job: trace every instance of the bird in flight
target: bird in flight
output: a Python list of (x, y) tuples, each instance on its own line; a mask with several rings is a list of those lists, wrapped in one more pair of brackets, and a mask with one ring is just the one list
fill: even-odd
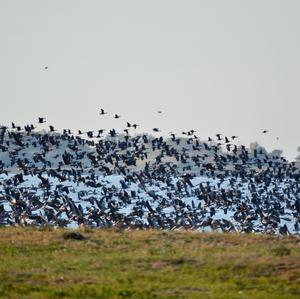
[(38, 123), (45, 123), (46, 122), (46, 118), (42, 117), (38, 117)]
[(268, 132), (268, 130), (263, 130), (262, 133), (264, 134)]
[(219, 141), (220, 139), (221, 141), (221, 135), (223, 134), (216, 134), (216, 135)]
[(93, 131), (87, 131), (86, 133), (89, 138), (93, 138)]
[(105, 109), (100, 109), (100, 115), (104, 115), (108, 113), (103, 110)]

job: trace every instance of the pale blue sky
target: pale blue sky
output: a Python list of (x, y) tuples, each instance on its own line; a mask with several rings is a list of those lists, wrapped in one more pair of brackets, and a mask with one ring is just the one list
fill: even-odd
[[(155, 127), (161, 128), (164, 133), (195, 129), (200, 138), (205, 139), (210, 135), (221, 132), (227, 135), (238, 135), (241, 142), (247, 144), (256, 140), (268, 149), (281, 148), (289, 158), (293, 158), (300, 143), (299, 125), (300, 97), (299, 73), (300, 67), (300, 1), (251, 0), (247, 1), (199, 1), (163, 1), (150, 1), (32, 0), (0, 0), (0, 81), (0, 119), (2, 124), (8, 124), (12, 121), (21, 124), (36, 122), (38, 116), (46, 116), (49, 122), (61, 129), (68, 127), (75, 129), (97, 129), (113, 126), (123, 129), (128, 121), (140, 124), (140, 131), (148, 131)], [(114, 120), (108, 115), (102, 118), (98, 115), (100, 107), (123, 116), (120, 120)], [(262, 129), (267, 129), (271, 132), (265, 136), (261, 134)], [(162, 110), (164, 114), (158, 115), (156, 110)]]

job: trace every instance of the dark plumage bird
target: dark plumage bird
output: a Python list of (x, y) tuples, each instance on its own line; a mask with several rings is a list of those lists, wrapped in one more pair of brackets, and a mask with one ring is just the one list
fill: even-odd
[(38, 117), (38, 123), (45, 123), (46, 122), (46, 118), (42, 117)]
[(99, 129), (98, 132), (97, 138), (100, 138), (102, 134), (103, 134), (105, 130), (103, 129)]
[(222, 134), (216, 134), (218, 141), (222, 140), (221, 139)]
[(116, 130), (115, 129), (111, 129), (109, 132), (109, 133), (111, 137), (115, 137), (117, 134)]
[(103, 110), (105, 109), (100, 109), (100, 115), (104, 115), (108, 113)]
[(86, 133), (89, 138), (93, 138), (93, 131), (87, 131)]

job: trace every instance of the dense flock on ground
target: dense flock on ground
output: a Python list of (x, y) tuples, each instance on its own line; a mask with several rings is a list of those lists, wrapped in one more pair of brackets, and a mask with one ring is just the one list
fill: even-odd
[(92, 131), (75, 134), (68, 130), (57, 132), (51, 125), (49, 130), (40, 130), (31, 125), (19, 127), (14, 124), (10, 127), (2, 126), (0, 130), (0, 225), (24, 225), (73, 227), (82, 226), (97, 227), (138, 228), (142, 229), (149, 228), (171, 230), (177, 229), (212, 230), (227, 232), (257, 232), (287, 234), (299, 234), (300, 216), (300, 171), (295, 162), (290, 162), (276, 153), (268, 153), (262, 148), (251, 149), (235, 143), (236, 136), (228, 137), (218, 134), (213, 138), (209, 137), (207, 141), (200, 140), (192, 129), (179, 138), (174, 133), (168, 137), (161, 136), (159, 129), (153, 128), (153, 135), (144, 134), (130, 135), (129, 129), (135, 126), (127, 123), (127, 128), (121, 133), (113, 129), (106, 134), (101, 130), (96, 134)]

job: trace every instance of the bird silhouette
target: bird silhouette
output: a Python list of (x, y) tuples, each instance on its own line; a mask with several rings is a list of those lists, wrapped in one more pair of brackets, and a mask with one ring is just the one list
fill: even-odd
[(53, 125), (50, 125), (49, 128), (50, 128), (50, 132), (55, 132), (56, 131)]

